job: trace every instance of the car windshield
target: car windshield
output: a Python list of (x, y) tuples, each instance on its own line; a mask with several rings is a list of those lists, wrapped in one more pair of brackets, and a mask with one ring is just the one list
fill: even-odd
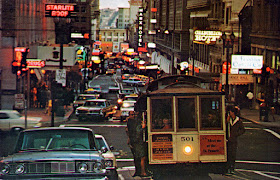
[(49, 130), (31, 131), (25, 132), (20, 134), (19, 139), (16, 148), (16, 152), (21, 151), (37, 151), (58, 150), (94, 150), (95, 148), (93, 137), (91, 131), (81, 130), (70, 129), (66, 130), (59, 130), (53, 129), (55, 130)]
[(84, 105), (84, 106), (95, 107), (106, 107), (105, 104), (105, 102), (91, 101), (86, 101)]

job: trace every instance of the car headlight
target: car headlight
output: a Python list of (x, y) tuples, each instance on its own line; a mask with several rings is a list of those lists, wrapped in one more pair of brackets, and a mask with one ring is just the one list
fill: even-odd
[(6, 164), (2, 166), (1, 171), (2, 173), (7, 174), (10, 172), (10, 166)]
[(15, 170), (15, 174), (21, 174), (25, 172), (25, 168), (24, 164), (21, 164), (17, 165)]
[(106, 160), (105, 162), (105, 166), (108, 167), (113, 167), (113, 161), (111, 160)]
[(93, 167), (93, 171), (95, 171), (97, 173), (103, 173), (107, 170), (105, 170), (103, 164), (99, 162), (98, 162), (96, 163), (95, 163)]
[(78, 171), (81, 173), (86, 173), (88, 169), (88, 167), (87, 163), (82, 163), (78, 164)]

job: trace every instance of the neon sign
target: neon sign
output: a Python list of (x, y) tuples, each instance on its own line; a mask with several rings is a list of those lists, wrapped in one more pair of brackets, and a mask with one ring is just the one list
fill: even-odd
[(27, 67), (30, 68), (41, 68), (45, 66), (45, 61), (43, 61), (40, 59), (27, 59)]
[(143, 7), (139, 7), (139, 11), (138, 22), (138, 47), (143, 47), (143, 15), (144, 11)]
[(45, 17), (64, 17), (69, 18), (74, 16), (75, 14), (75, 8), (76, 4), (71, 4), (67, 3), (63, 4), (59, 3), (54, 3), (56, 4), (46, 4), (45, 7)]
[(204, 42), (206, 44), (215, 43), (217, 40), (218, 39), (222, 36), (222, 32), (220, 31), (214, 31), (204, 30), (206, 31), (200, 30), (196, 30), (194, 33), (194, 41), (199, 42)]

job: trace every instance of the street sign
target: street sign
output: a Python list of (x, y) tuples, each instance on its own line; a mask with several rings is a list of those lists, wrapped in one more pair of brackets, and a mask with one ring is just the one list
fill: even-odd
[(54, 80), (58, 81), (56, 82), (62, 84), (62, 86), (66, 86), (66, 70), (64, 69), (57, 69), (56, 72), (56, 79)]
[(15, 94), (15, 109), (24, 109), (24, 101), (25, 97), (24, 99), (24, 94)]

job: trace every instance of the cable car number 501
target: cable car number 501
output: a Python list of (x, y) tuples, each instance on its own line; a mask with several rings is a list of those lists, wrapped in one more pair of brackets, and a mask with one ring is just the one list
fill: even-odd
[(193, 137), (181, 137), (181, 141), (193, 141)]

